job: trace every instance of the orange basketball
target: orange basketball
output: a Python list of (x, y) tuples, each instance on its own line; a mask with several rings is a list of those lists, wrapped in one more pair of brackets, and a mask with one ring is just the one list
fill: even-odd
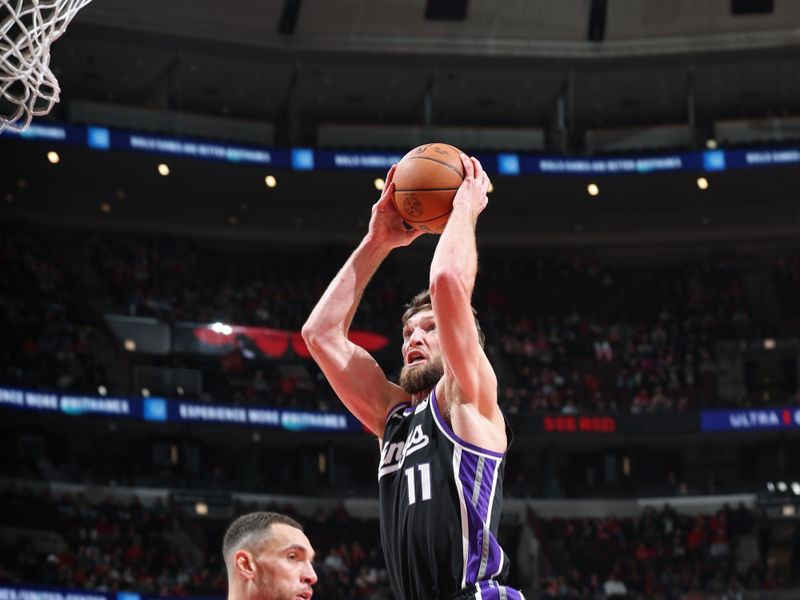
[(395, 184), (394, 203), (402, 218), (410, 225), (425, 232), (439, 234), (443, 231), (450, 214), (454, 197), (464, 177), (464, 169), (460, 157), (460, 150), (450, 145), (442, 143), (431, 143), (419, 146), (406, 154), (398, 164), (393, 179)]

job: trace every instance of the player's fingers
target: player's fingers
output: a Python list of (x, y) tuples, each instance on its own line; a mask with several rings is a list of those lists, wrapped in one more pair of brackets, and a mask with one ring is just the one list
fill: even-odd
[(378, 202), (378, 205), (382, 207), (388, 206), (393, 204), (393, 200), (395, 187), (394, 181), (389, 183), (385, 184)]
[(482, 166), (478, 159), (474, 157), (471, 157), (471, 162), (473, 163), (474, 171), (474, 175), (475, 179), (481, 182), (483, 177), (484, 173)]
[(387, 176), (386, 176), (384, 189), (390, 185), (392, 183), (393, 179), (395, 173), (397, 168), (397, 164), (393, 164), (392, 166), (387, 173)]
[(475, 168), (470, 158), (466, 154), (462, 153), (460, 155), (464, 168), (465, 173), (464, 180), (470, 180), (474, 179)]

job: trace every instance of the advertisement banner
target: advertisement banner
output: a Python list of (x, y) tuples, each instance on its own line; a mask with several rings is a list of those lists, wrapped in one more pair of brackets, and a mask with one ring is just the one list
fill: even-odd
[[(110, 149), (128, 150), (173, 155), (182, 157), (230, 162), (235, 163), (263, 165), (283, 168), (290, 167), (290, 152), (286, 150), (253, 147), (234, 145), (212, 141), (170, 137), (147, 134), (137, 134), (120, 131), (110, 130), (108, 137)], [(94, 128), (96, 137), (98, 128)]]
[(520, 166), (522, 174), (556, 174), (560, 175), (579, 174), (597, 175), (612, 174), (642, 174), (658, 172), (670, 172), (692, 170), (701, 170), (704, 164), (698, 153), (681, 153), (668, 155), (616, 157), (595, 157), (591, 158), (556, 156), (534, 156), (522, 157)]
[(138, 398), (79, 395), (36, 391), (17, 388), (0, 387), (0, 408), (11, 408), (38, 412), (59, 413), (72, 416), (95, 416), (132, 419), (153, 422), (192, 423), (205, 423), (300, 431), (337, 432), (360, 432), (364, 430), (359, 421), (349, 413), (294, 410), (261, 406), (242, 406), (182, 401), (156, 397)]
[(630, 414), (564, 414), (522, 415), (514, 418), (514, 431), (521, 435), (555, 435), (574, 438), (590, 436), (610, 437), (616, 435), (642, 435), (688, 433), (699, 432), (699, 421), (697, 412), (683, 413), (671, 412), (636, 415)]
[(587, 416), (567, 415), (543, 416), (543, 431), (549, 433), (580, 433), (613, 434), (617, 429), (617, 421), (615, 417), (611, 416)]
[[(5, 387), (0, 387), (0, 409), (5, 408), (74, 416), (89, 416), (157, 422), (186, 423), (207, 423), (298, 431), (361, 432), (364, 428), (350, 413), (295, 410), (262, 406), (244, 406), (204, 403), (154, 397), (99, 396)], [(575, 436), (593, 435), (608, 436), (619, 434), (662, 434), (704, 432), (786, 430), (800, 430), (800, 407), (703, 411), (699, 413), (672, 413), (637, 415), (623, 414), (588, 415), (520, 415), (515, 418), (515, 430), (520, 434), (549, 434)]]
[[(133, 592), (104, 592), (88, 590), (81, 590), (43, 586), (24, 586), (4, 584), (0, 584), (0, 600), (161, 600), (156, 596), (143, 595)], [(222, 598), (198, 598), (193, 600), (222, 600)]]
[(79, 125), (71, 125), (51, 123), (33, 123), (24, 131), (16, 131), (7, 127), (0, 135), (0, 136), (17, 137), (21, 139), (36, 141), (45, 141), (55, 143), (63, 143), (81, 145), (86, 144), (86, 128)]
[[(126, 150), (199, 159), (268, 166), (299, 171), (328, 170), (371, 170), (382, 173), (404, 156), (405, 151), (339, 150), (304, 148), (281, 149), (240, 145), (210, 140), (201, 140), (131, 132), (103, 127), (48, 123), (31, 125), (27, 131), (21, 133), (6, 129), (0, 135), (22, 139), (82, 145), (95, 150)], [(599, 157), (526, 155), (512, 152), (477, 154), (487, 172), (505, 175), (592, 175), (643, 174), (661, 172), (717, 172), (726, 170), (800, 164), (800, 148), (795, 147), (745, 149), (718, 149), (695, 152)]]
[(315, 167), (322, 169), (367, 170), (387, 171), (394, 164), (398, 162), (403, 158), (404, 152), (345, 151), (320, 150), (315, 152), (316, 156)]
[(74, 590), (58, 588), (31, 586), (13, 586), (0, 584), (0, 600), (142, 600), (139, 594), (124, 593), (120, 594), (82, 590)]
[(745, 431), (795, 429), (800, 428), (800, 408), (776, 408), (702, 411), (700, 415), (701, 419), (701, 430), (710, 432), (719, 431)]
[[(220, 323), (207, 324), (189, 323), (176, 323), (173, 328), (173, 352), (188, 354), (225, 355), (238, 350), (248, 360), (278, 359), (293, 356), (306, 359), (310, 359), (310, 354), (299, 331), (284, 330), (261, 327), (232, 325)], [(350, 340), (372, 353), (377, 353), (386, 348), (389, 342), (387, 337), (373, 332), (365, 331), (351, 331), (348, 336)]]
[(794, 148), (784, 148), (782, 149), (760, 149), (738, 150), (730, 150), (726, 151), (726, 161), (729, 168), (754, 168), (768, 166), (783, 166), (800, 164), (800, 149)]
[(7, 407), (20, 409), (64, 414), (75, 416), (91, 415), (119, 418), (141, 418), (141, 398), (133, 398), (63, 394), (14, 388), (0, 387), (0, 407)]

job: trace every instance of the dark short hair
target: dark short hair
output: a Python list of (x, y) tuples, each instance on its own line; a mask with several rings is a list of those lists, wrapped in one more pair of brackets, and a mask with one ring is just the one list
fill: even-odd
[[(401, 319), (402, 326), (404, 327), (410, 318), (414, 315), (424, 310), (432, 309), (432, 304), (430, 290), (426, 289), (414, 296), (409, 303), (404, 306), (405, 310)], [(475, 308), (471, 307), (478, 335), (479, 343), (483, 349), (485, 340), (485, 335), (480, 326), (477, 316), (477, 312)]]
[(262, 539), (268, 536), (273, 524), (285, 524), (303, 531), (302, 525), (292, 518), (282, 514), (274, 512), (259, 511), (243, 515), (234, 520), (227, 529), (223, 539), (222, 554), (227, 567), (228, 557), (239, 548), (247, 538), (254, 534), (259, 534)]

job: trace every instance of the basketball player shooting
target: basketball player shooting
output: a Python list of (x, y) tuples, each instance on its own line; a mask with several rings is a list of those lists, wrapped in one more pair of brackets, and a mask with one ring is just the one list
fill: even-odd
[(477, 272), (476, 222), (488, 201), (489, 179), (476, 159), (460, 154), (466, 175), (454, 198), (452, 212), (437, 245), (430, 268), (430, 289), (414, 298), (403, 316), (403, 365), (399, 385), (389, 381), (371, 354), (348, 340), (348, 332), (364, 290), (379, 266), (393, 249), (411, 244), (422, 232), (406, 229), (393, 203), (394, 185), (392, 181), (396, 166), (389, 171), (381, 198), (373, 207), (367, 234), (326, 290), (303, 327), (303, 336), (311, 353), (345, 406), (380, 439), (381, 458), (378, 476), (380, 497), (382, 543), (392, 588), (398, 600), (521, 599), (523, 594), (502, 584), (508, 572), (508, 559), (496, 539), (501, 510), (504, 457), (512, 434), (497, 404), (497, 377), (482, 348), (482, 335), (470, 302)]

